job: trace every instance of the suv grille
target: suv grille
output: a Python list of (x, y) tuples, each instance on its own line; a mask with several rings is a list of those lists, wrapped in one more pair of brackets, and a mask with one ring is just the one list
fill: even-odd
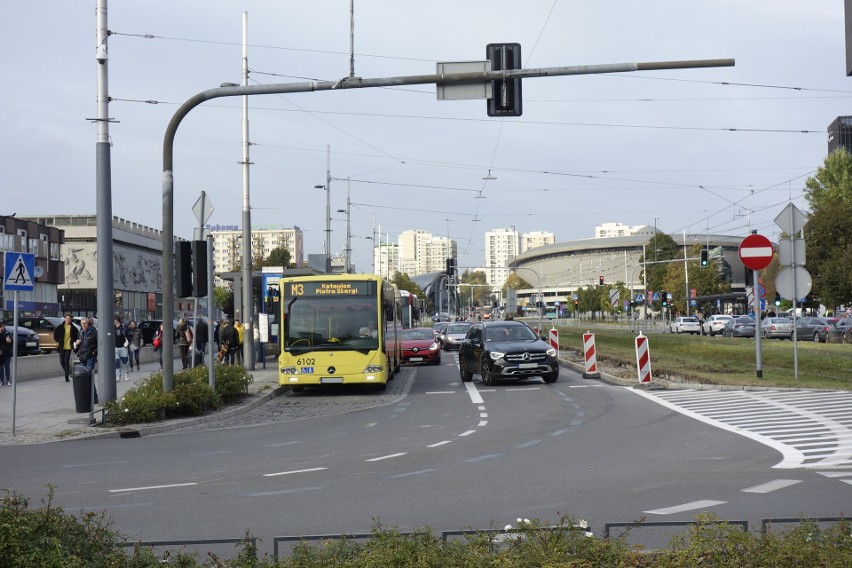
[(538, 362), (545, 361), (547, 357), (546, 353), (533, 353), (525, 352), (523, 353), (518, 353), (508, 354), (503, 358), (507, 361), (513, 363)]

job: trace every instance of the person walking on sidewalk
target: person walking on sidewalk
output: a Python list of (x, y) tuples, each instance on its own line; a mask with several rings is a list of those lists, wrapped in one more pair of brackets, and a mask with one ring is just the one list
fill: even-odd
[(6, 330), (4, 322), (0, 319), (0, 385), (11, 386), (11, 365), (13, 354), (13, 338), (10, 332)]
[(128, 354), (129, 338), (126, 330), (122, 323), (120, 316), (116, 316), (114, 323), (115, 368), (116, 383), (120, 381), (122, 370), (124, 373), (125, 381), (129, 380)]
[(163, 347), (162, 343), (163, 337), (163, 324), (161, 323), (155, 333), (152, 339), (153, 349), (154, 351), (159, 353), (159, 361), (160, 369), (163, 369), (162, 359)]
[(128, 345), (129, 353), (130, 370), (134, 370), (134, 360), (136, 370), (140, 371), (140, 350), (142, 342), (142, 334), (135, 321), (131, 321), (128, 326), (129, 346)]
[[(88, 369), (92, 376), (94, 376), (94, 370), (97, 362), (98, 350), (98, 334), (91, 318), (82, 318), (81, 322), (82, 330), (80, 334), (79, 344), (77, 348), (78, 356), (82, 364)], [(95, 381), (93, 379), (94, 397), (94, 403), (98, 404), (98, 395)]]
[(236, 330), (227, 320), (223, 320), (220, 329), (219, 336), (222, 347), (219, 353), (223, 352), (223, 364), (230, 365), (234, 365), (234, 355), (237, 350), (238, 335)]
[(56, 327), (53, 333), (53, 337), (56, 342), (60, 360), (60, 364), (64, 372), (65, 382), (70, 382), (69, 377), (72, 371), (71, 356), (72, 352), (79, 337), (79, 332), (72, 320), (71, 314), (66, 313), (64, 317), (64, 323)]
[(243, 352), (244, 336), (245, 330), (243, 325), (239, 319), (235, 319), (233, 327), (237, 334), (237, 349), (235, 353), (236, 364), (243, 366)]
[(189, 350), (193, 342), (192, 330), (184, 318), (180, 318), (176, 329), (177, 333), (177, 343), (179, 347), (183, 370), (188, 369), (189, 363)]

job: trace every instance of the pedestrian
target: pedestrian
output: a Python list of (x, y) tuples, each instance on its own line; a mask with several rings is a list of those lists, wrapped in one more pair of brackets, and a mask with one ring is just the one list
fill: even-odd
[(230, 324), (227, 320), (223, 320), (220, 330), (220, 339), (224, 353), (223, 363), (229, 365), (234, 365), (235, 354), (237, 353), (238, 335), (236, 328)]
[(185, 371), (189, 366), (189, 349), (193, 342), (192, 330), (184, 318), (180, 318), (177, 327), (177, 343), (179, 347), (182, 364), (182, 367)]
[(252, 327), (253, 329), (253, 344), (255, 356), (255, 362), (259, 362), (261, 359), (261, 349), (259, 328), (257, 323), (254, 323)]
[(64, 314), (64, 323), (56, 327), (53, 332), (53, 337), (57, 344), (57, 350), (59, 354), (61, 368), (63, 369), (66, 382), (70, 382), (69, 377), (72, 371), (71, 359), (71, 355), (76, 343), (79, 338), (79, 332), (73, 321), (70, 313)]
[(235, 354), (235, 359), (237, 364), (242, 366), (243, 362), (243, 354), (244, 332), (244, 327), (239, 319), (235, 319), (233, 327), (237, 334), (237, 344)]
[(11, 386), (11, 365), (13, 354), (13, 338), (10, 332), (6, 330), (4, 322), (0, 319), (0, 364), (0, 385), (7, 386)]
[(206, 350), (209, 340), (209, 327), (206, 321), (202, 316), (197, 321), (195, 331), (195, 336), (196, 350), (203, 356)]
[(160, 369), (163, 369), (162, 359), (163, 347), (162, 343), (163, 337), (163, 324), (161, 323), (155, 333), (152, 339), (153, 350), (159, 354), (159, 361)]
[(130, 369), (134, 370), (134, 361), (136, 370), (140, 371), (140, 349), (142, 342), (142, 334), (135, 321), (131, 321), (128, 326), (129, 346), (128, 345)]
[(129, 381), (128, 353), (129, 341), (128, 332), (122, 324), (121, 316), (116, 316), (114, 322), (115, 369), (116, 382), (119, 382), (123, 371), (125, 381)]
[[(98, 350), (98, 333), (91, 318), (83, 317), (80, 322), (82, 329), (77, 345), (77, 351), (80, 362), (88, 369), (92, 377), (94, 376), (94, 370), (97, 362)], [(98, 394), (95, 381), (91, 380), (94, 391), (94, 403), (98, 404)]]

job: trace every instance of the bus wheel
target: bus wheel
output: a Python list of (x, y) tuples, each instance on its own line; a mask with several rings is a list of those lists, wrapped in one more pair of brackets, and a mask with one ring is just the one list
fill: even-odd
[(386, 391), (387, 387), (387, 384), (385, 383), (380, 383), (373, 385), (375, 386), (377, 391), (382, 392)]
[(299, 385), (297, 386), (292, 386), (291, 388), (292, 392), (296, 393), (303, 392), (304, 390), (304, 386)]

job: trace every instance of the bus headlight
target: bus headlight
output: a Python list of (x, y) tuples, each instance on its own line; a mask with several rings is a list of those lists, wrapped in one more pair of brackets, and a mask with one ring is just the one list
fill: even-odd
[(363, 372), (364, 374), (375, 373), (381, 373), (383, 370), (383, 366), (379, 365), (368, 365)]

